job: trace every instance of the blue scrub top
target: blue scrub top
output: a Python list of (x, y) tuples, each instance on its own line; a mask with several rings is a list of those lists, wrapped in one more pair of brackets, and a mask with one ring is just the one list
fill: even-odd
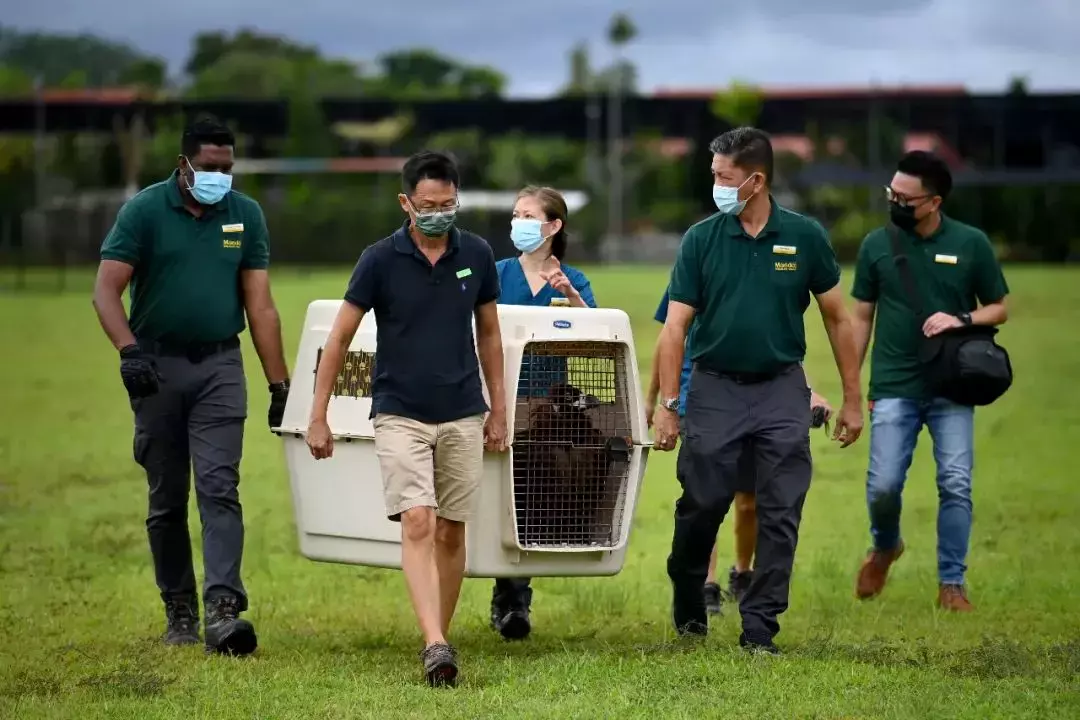
[[(566, 297), (546, 283), (534, 296), (517, 256), (497, 261), (496, 267), (500, 285), (500, 293), (497, 303), (507, 305), (550, 306), (552, 299)], [(531, 358), (527, 356), (523, 358), (517, 397), (546, 397), (549, 386), (569, 382), (565, 359), (556, 357)], [(589, 280), (582, 271), (562, 263), (561, 270), (589, 308), (597, 307)], [(531, 379), (542, 379), (541, 383), (529, 383)]]
[[(679, 408), (678, 413), (680, 417), (684, 416), (686, 405), (692, 367), (692, 363), (688, 353), (689, 347), (689, 337), (684, 350), (684, 362), (682, 368), (680, 380)], [(668, 290), (666, 288), (660, 304), (654, 316), (655, 320), (662, 324), (666, 322), (669, 300)], [(691, 327), (691, 330), (696, 322), (696, 317)]]

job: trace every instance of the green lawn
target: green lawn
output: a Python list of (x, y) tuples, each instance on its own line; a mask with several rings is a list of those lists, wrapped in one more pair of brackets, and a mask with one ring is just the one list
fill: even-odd
[[(625, 570), (614, 578), (536, 581), (533, 639), (509, 646), (487, 629), (488, 580), (467, 580), (452, 639), (463, 654), (462, 685), (455, 691), (433, 691), (420, 682), (417, 633), (399, 572), (312, 563), (299, 556), (280, 441), (265, 429), (266, 393), (250, 343), (245, 340), (252, 398), (242, 489), (248, 533), (244, 568), (261, 645), (252, 659), (207, 658), (200, 649), (166, 650), (157, 640), (163, 624), (144, 533), (145, 481), (131, 458), (131, 420), (113, 352), (96, 324), (85, 276), (72, 280), (77, 293), (0, 295), (0, 366), (4, 371), (0, 441), (0, 716), (101, 718), (590, 717), (907, 718), (1080, 717), (1080, 615), (1075, 604), (1080, 582), (1080, 494), (1072, 444), (1080, 441), (1080, 341), (1071, 320), (1080, 304), (1080, 270), (1010, 269), (1014, 317), (1001, 336), (1013, 354), (1017, 384), (999, 404), (979, 411), (970, 588), (978, 612), (959, 618), (935, 610), (935, 491), (928, 441), (920, 446), (905, 500), (904, 529), (908, 547), (883, 598), (864, 604), (852, 599), (853, 576), (869, 541), (863, 495), (867, 439), (842, 452), (815, 432), (816, 474), (806, 507), (789, 612), (782, 617), (781, 658), (749, 658), (737, 650), (738, 619), (731, 613), (717, 622), (703, 647), (676, 642), (669, 624), (669, 591), (665, 570), (676, 490), (673, 454), (652, 454)], [(651, 319), (666, 278), (661, 270), (604, 269), (590, 273), (600, 303), (625, 309), (634, 318), (638, 357), (646, 369), (658, 326)], [(274, 284), (291, 363), (308, 300), (340, 296), (349, 270), (311, 275), (277, 273)], [(836, 374), (816, 311), (810, 310), (808, 370), (829, 397), (839, 400)], [(722, 549), (730, 560), (730, 527), (722, 528)]]

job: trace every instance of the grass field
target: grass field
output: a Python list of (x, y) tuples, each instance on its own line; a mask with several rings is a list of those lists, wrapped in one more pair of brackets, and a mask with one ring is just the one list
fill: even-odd
[[(166, 650), (157, 639), (164, 626), (144, 533), (145, 480), (131, 458), (131, 421), (113, 353), (95, 321), (85, 276), (69, 294), (0, 294), (0, 367), (4, 369), (0, 441), (0, 717), (159, 718), (521, 717), (967, 718), (1080, 716), (1080, 565), (1080, 494), (1074, 453), (1080, 438), (1080, 344), (1073, 323), (1080, 300), (1080, 270), (1009, 269), (1013, 292), (1012, 320), (1002, 334), (1016, 364), (1016, 386), (996, 406), (978, 411), (974, 528), (968, 581), (977, 613), (957, 618), (935, 610), (935, 492), (928, 440), (924, 434), (907, 490), (903, 523), (908, 549), (883, 597), (865, 604), (852, 599), (853, 577), (869, 541), (863, 492), (867, 439), (843, 452), (815, 432), (815, 474), (804, 517), (789, 612), (781, 618), (782, 658), (747, 657), (737, 649), (738, 619), (732, 612), (716, 622), (704, 646), (684, 645), (672, 636), (665, 569), (676, 489), (673, 454), (652, 454), (624, 571), (614, 578), (536, 580), (533, 638), (508, 646), (487, 629), (489, 581), (467, 580), (452, 639), (462, 652), (463, 683), (456, 691), (433, 691), (422, 684), (417, 660), (418, 638), (399, 572), (311, 563), (298, 555), (287, 476), (279, 441), (265, 429), (266, 392), (250, 342), (245, 340), (252, 401), (241, 488), (248, 531), (244, 570), (261, 645), (256, 656), (242, 660), (204, 656), (201, 649)], [(658, 328), (651, 318), (666, 279), (661, 270), (604, 269), (590, 273), (599, 302), (631, 313), (641, 368), (646, 369)], [(340, 296), (348, 269), (307, 275), (277, 273), (274, 291), (283, 316), (290, 365), (308, 300)], [(810, 374), (831, 399), (839, 400), (836, 374), (818, 315), (808, 311)], [(730, 560), (730, 527), (720, 530), (724, 559)]]

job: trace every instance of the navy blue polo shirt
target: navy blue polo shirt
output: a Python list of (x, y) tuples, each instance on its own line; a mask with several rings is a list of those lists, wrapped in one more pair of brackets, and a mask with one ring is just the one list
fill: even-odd
[(368, 247), (360, 256), (343, 299), (362, 310), (374, 311), (377, 325), (377, 347), (372, 382), (372, 418), (381, 413), (405, 417), (429, 424), (450, 422), (486, 412), (473, 333), (473, 317), (476, 307), (497, 301), (500, 290), (494, 255), (488, 243), (477, 235), (455, 228), (450, 231), (447, 251), (433, 266), (416, 246), (406, 223), (396, 232)]

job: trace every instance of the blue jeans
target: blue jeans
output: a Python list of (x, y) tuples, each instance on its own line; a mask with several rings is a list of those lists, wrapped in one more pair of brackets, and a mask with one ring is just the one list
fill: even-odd
[(870, 415), (870, 456), (867, 477), (867, 498), (874, 549), (885, 551), (895, 549), (900, 542), (901, 495), (922, 425), (929, 429), (933, 444), (939, 502), (937, 529), (938, 575), (941, 584), (963, 584), (972, 520), (972, 491), (974, 408), (956, 404), (941, 398), (925, 401), (891, 398), (875, 400)]

